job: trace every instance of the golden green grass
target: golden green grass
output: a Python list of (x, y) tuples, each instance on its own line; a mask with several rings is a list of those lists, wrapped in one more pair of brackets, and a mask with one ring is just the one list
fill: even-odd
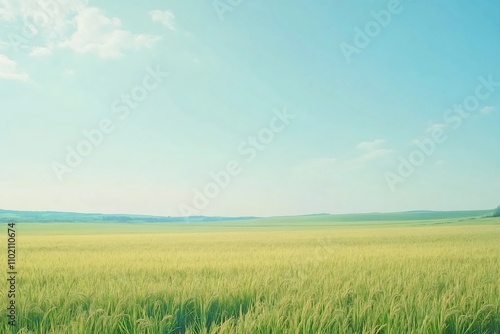
[[(490, 219), (487, 224), (363, 227), (329, 227), (268, 230), (262, 229), (198, 229), (194, 226), (177, 227), (146, 225), (140, 228), (117, 224), (114, 229), (100, 230), (97, 225), (88, 225), (72, 236), (70, 228), (58, 234), (58, 225), (19, 227), (18, 246), (18, 328), (12, 332), (68, 334), (93, 333), (334, 333), (500, 333), (500, 219)], [(4, 323), (0, 329), (9, 334), (12, 329)]]

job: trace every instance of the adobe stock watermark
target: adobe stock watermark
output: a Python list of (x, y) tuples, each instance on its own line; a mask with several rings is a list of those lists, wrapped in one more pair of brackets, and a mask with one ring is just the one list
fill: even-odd
[[(71, 173), (83, 163), (84, 159), (88, 157), (93, 153), (95, 149), (102, 145), (106, 137), (115, 131), (118, 122), (110, 117), (103, 117), (94, 128), (82, 130), (82, 137), (74, 146), (66, 145), (66, 154), (64, 162), (53, 161), (51, 166), (59, 182), (63, 182), (66, 174)], [(140, 83), (131, 88), (128, 92), (124, 93), (118, 98), (111, 103), (110, 108), (111, 112), (119, 121), (123, 121), (128, 118), (132, 111), (138, 108), (140, 104), (146, 100), (150, 93), (159, 87), (170, 74), (162, 71), (157, 65), (155, 69), (148, 65), (145, 69), (146, 73)]]
[[(16, 52), (29, 50), (30, 41), (39, 36), (42, 29), (51, 29), (55, 20), (60, 17), (60, 14), (65, 12), (70, 4), (74, 5), (71, 1), (65, 0), (35, 0), (33, 3), (33, 8), (37, 8), (23, 19), (23, 25), (18, 32), (10, 32), (7, 37), (11, 45)], [(82, 7), (86, 7), (88, 4), (88, 0), (81, 0)], [(53, 32), (54, 36), (57, 33)]]
[(251, 163), (258, 157), (259, 153), (265, 150), (275, 139), (278, 134), (282, 132), (288, 127), (295, 116), (287, 111), (286, 108), (283, 110), (273, 110), (274, 114), (267, 126), (262, 128), (254, 135), (249, 137), (238, 145), (237, 151), (240, 157), (244, 159), (242, 163), (239, 158), (227, 162), (223, 169), (216, 172), (209, 172), (210, 181), (200, 188), (193, 189), (193, 196), (190, 204), (180, 204), (178, 208), (182, 216), (187, 219), (192, 216), (198, 216), (202, 210), (206, 209), (212, 200), (214, 200), (231, 182), (235, 177), (241, 174), (243, 170), (243, 166)]
[(244, 0), (214, 0), (212, 4), (218, 16), (221, 21), (224, 21), (225, 17), (226, 14), (234, 11), (235, 8), (240, 5), (243, 1)]
[(443, 123), (439, 124), (431, 128), (427, 137), (416, 142), (417, 148), (411, 152), (407, 157), (399, 156), (399, 165), (395, 171), (386, 171), (384, 175), (388, 187), (394, 192), (398, 184), (403, 183), (416, 172), (416, 169), (424, 164), (426, 160), (436, 152), (438, 145), (445, 143), (448, 139), (445, 129), (451, 128), (455, 130), (459, 128), (463, 123), (463, 121), (469, 118), (474, 114), (481, 110), (481, 102), (486, 100), (492, 96), (500, 85), (500, 81), (494, 81), (493, 77), (491, 74), (486, 78), (482, 76), (478, 77), (479, 84), (475, 88), (474, 93), (464, 98), (463, 102), (454, 105), (443, 113)]
[(354, 29), (355, 34), (352, 43), (341, 42), (339, 46), (347, 63), (351, 63), (353, 55), (361, 53), (361, 51), (370, 45), (371, 41), (379, 35), (383, 29), (389, 26), (394, 16), (399, 15), (403, 10), (403, 6), (399, 0), (390, 0), (387, 4), (387, 8), (377, 11), (373, 10), (369, 12), (373, 19), (369, 21), (361, 28), (357, 26)]

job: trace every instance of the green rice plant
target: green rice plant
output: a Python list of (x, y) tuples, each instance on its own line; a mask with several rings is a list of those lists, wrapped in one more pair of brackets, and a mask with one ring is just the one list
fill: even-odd
[(19, 232), (18, 328), (13, 328), (2, 322), (0, 329), (2, 333), (106, 334), (173, 333), (375, 333), (379, 334), (420, 333), (500, 333), (500, 219), (485, 219), (480, 221), (441, 223), (374, 224), (367, 226), (342, 226), (325, 224), (288, 228), (273, 228), (272, 224), (255, 227), (214, 225), (210, 228), (185, 225), (115, 225), (114, 229), (93, 224), (75, 225), (73, 234), (70, 226), (59, 232), (60, 224), (24, 225)]

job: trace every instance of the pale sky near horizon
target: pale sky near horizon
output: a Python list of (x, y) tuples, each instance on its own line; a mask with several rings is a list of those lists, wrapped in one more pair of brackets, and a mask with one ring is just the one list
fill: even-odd
[[(177, 216), (187, 214), (236, 216), (241, 215), (269, 216), (318, 213), (385, 212), (390, 211), (491, 209), (500, 203), (500, 45), (500, 3), (493, 1), (348, 1), (239, 1), (185, 1), (147, 0), (130, 4), (114, 0), (0, 0), (0, 205), (1, 209), (145, 214)], [(221, 178), (217, 186), (211, 173)]]

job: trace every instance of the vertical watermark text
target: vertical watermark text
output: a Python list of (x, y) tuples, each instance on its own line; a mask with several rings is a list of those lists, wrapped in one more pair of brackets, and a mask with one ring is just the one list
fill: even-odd
[(7, 267), (8, 297), (7, 314), (8, 324), (12, 326), (16, 326), (16, 320), (17, 322), (16, 313), (16, 277), (17, 273), (16, 266), (16, 224), (12, 222), (13, 223), (8, 223), (7, 236), (8, 234), (7, 255)]

